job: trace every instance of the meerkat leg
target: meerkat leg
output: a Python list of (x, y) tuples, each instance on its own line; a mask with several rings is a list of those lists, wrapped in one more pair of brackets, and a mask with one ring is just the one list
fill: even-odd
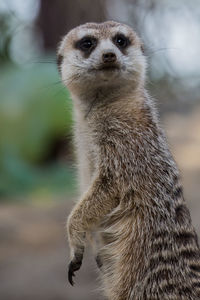
[(90, 244), (92, 248), (93, 252), (95, 255), (95, 260), (97, 265), (100, 270), (103, 264), (101, 256), (99, 250), (98, 250), (100, 246), (100, 242), (99, 240), (100, 238), (98, 233), (91, 232), (87, 232), (87, 240)]
[(114, 185), (108, 177), (104, 174), (105, 175), (99, 175), (94, 181), (91, 187), (80, 202), (75, 206), (70, 215), (67, 223), (68, 237), (70, 246), (71, 254), (71, 261), (69, 265), (68, 278), (70, 283), (73, 285), (73, 280), (74, 272), (80, 269), (82, 261), (85, 244), (85, 240), (86, 234), (89, 231), (101, 221), (103, 217), (109, 213), (112, 209), (118, 205), (116, 202), (116, 189)]

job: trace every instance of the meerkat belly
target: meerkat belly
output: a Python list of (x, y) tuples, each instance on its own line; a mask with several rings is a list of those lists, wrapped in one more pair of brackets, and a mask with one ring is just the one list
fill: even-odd
[(75, 135), (76, 149), (77, 157), (78, 169), (79, 181), (79, 185), (80, 193), (83, 194), (89, 187), (91, 185), (92, 179), (96, 169), (97, 153), (96, 149), (94, 149), (92, 138), (90, 134), (88, 134), (88, 129), (87, 131), (84, 127), (82, 128), (78, 128)]
[(95, 167), (94, 166), (94, 162), (92, 158), (92, 154), (90, 150), (85, 147), (87, 147), (86, 145), (83, 147), (78, 149), (77, 153), (78, 155), (78, 173), (79, 177), (80, 191), (82, 195), (89, 187), (90, 186)]
[(112, 211), (109, 215), (105, 217), (99, 228), (99, 253), (102, 257), (102, 260), (109, 257), (113, 260), (113, 257), (117, 256), (119, 261), (120, 253), (123, 257), (124, 250), (126, 252), (131, 244), (132, 251), (134, 251), (133, 247), (138, 243), (137, 216), (133, 219), (134, 210), (130, 215), (125, 213), (120, 204), (116, 209)]

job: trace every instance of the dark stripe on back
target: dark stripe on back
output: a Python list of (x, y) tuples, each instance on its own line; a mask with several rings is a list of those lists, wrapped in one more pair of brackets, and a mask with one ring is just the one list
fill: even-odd
[(152, 251), (155, 252), (160, 252), (164, 250), (172, 250), (171, 244), (166, 242), (158, 242), (160, 243), (155, 243), (152, 247)]
[(166, 293), (167, 294), (171, 294), (177, 290), (177, 286), (173, 284), (167, 284), (166, 286), (162, 287), (162, 292)]
[(152, 237), (152, 238), (156, 240), (156, 239), (161, 238), (162, 239), (166, 237), (168, 238), (169, 236), (169, 232), (165, 230), (158, 232), (156, 232), (154, 233)]
[(154, 282), (158, 283), (164, 280), (168, 280), (167, 281), (171, 278), (173, 278), (173, 270), (167, 269), (162, 269), (164, 270), (159, 270), (156, 272), (152, 274), (151, 275), (148, 280), (149, 284), (150, 282)]
[(188, 259), (200, 259), (200, 255), (199, 251), (191, 250), (187, 249), (182, 251), (181, 250), (180, 254), (183, 258)]
[(151, 271), (155, 268), (160, 265), (168, 265), (173, 266), (177, 264), (178, 264), (179, 261), (178, 261), (177, 257), (169, 257), (171, 256), (167, 257), (159, 256), (158, 257), (150, 259), (150, 265), (149, 267)]
[(193, 295), (192, 289), (188, 287), (183, 287), (179, 288), (179, 295), (182, 296), (189, 296)]
[(195, 273), (194, 271), (192, 272), (193, 271), (189, 272), (189, 278), (194, 279), (200, 279), (200, 277), (198, 273), (197, 272)]
[(192, 284), (192, 287), (195, 288), (200, 288), (200, 281), (198, 282), (196, 282)]
[(185, 222), (189, 220), (188, 219), (190, 220), (190, 214), (188, 208), (184, 205), (182, 204), (178, 206), (175, 209), (175, 221), (180, 224)]
[(172, 207), (171, 202), (169, 201), (165, 201), (164, 203), (167, 210), (170, 211)]
[(183, 191), (182, 187), (177, 187), (173, 194), (173, 195), (175, 199), (179, 198), (183, 195)]
[(192, 232), (181, 232), (183, 233), (179, 233), (174, 235), (176, 243), (177, 242), (180, 246), (180, 244), (182, 245), (186, 245), (192, 243), (194, 240), (196, 243), (196, 235)]
[(200, 265), (196, 265), (192, 264), (191, 266), (190, 264), (190, 269), (197, 272), (200, 272)]

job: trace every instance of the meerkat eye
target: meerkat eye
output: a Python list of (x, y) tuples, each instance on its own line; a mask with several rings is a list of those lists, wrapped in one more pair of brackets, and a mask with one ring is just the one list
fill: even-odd
[(91, 37), (85, 37), (83, 38), (79, 41), (76, 43), (76, 48), (77, 48), (83, 51), (84, 52), (92, 51), (96, 46), (97, 44), (97, 40), (95, 38)]
[(127, 47), (130, 43), (129, 39), (122, 34), (119, 34), (114, 37), (114, 42), (119, 48), (123, 49)]
[(89, 39), (86, 39), (82, 41), (81, 40), (80, 47), (82, 50), (87, 50), (91, 48), (93, 44), (92, 40), (88, 38)]

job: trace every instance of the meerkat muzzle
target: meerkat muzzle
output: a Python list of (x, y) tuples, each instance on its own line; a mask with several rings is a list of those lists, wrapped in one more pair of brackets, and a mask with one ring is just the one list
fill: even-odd
[(102, 58), (103, 63), (112, 63), (116, 62), (117, 58), (115, 53), (113, 52), (108, 52), (106, 53), (107, 52), (103, 53)]

